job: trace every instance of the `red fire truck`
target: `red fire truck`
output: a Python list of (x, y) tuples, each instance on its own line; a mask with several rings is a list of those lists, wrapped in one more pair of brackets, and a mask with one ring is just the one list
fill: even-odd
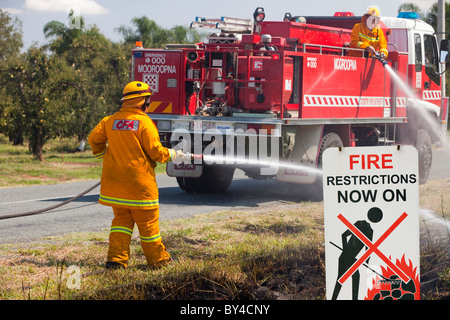
[[(195, 154), (212, 155), (215, 161), (203, 161), (186, 164), (167, 164), (167, 174), (176, 178), (180, 187), (187, 192), (225, 192), (229, 186), (236, 168), (242, 169), (250, 178), (275, 178), (282, 182), (317, 185), (322, 178), (316, 173), (321, 166), (322, 152), (329, 147), (341, 147), (414, 144), (419, 151), (420, 165), (419, 172), (421, 184), (427, 180), (432, 160), (432, 144), (442, 144), (442, 132), (446, 129), (448, 99), (441, 96), (442, 74), (448, 60), (448, 40), (443, 40), (439, 47), (432, 27), (416, 17), (404, 18), (381, 18), (381, 25), (386, 35), (389, 54), (385, 62), (401, 81), (396, 81), (393, 76), (379, 60), (371, 58), (348, 57), (349, 48), (351, 29), (362, 19), (351, 13), (340, 13), (327, 17), (299, 17), (286, 13), (282, 21), (264, 21), (264, 8), (257, 8), (251, 20), (224, 17), (217, 19), (198, 18), (190, 24), (192, 28), (214, 28), (205, 42), (196, 44), (168, 44), (165, 49), (150, 49), (138, 47), (132, 50), (132, 79), (148, 83), (154, 91), (148, 114), (157, 125), (162, 143), (169, 147), (177, 146)], [(264, 164), (276, 162), (283, 165), (274, 170), (263, 170)], [(411, 92), (401, 86), (401, 82), (407, 83)]]

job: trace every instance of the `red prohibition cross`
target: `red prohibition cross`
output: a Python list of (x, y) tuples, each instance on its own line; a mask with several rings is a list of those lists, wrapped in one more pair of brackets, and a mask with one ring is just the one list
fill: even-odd
[(352, 224), (341, 214), (338, 215), (338, 219), (342, 221), (352, 232), (356, 237), (360, 240), (369, 248), (346, 272), (338, 281), (342, 285), (359, 267), (369, 256), (373, 253), (377, 254), (404, 282), (409, 282), (409, 277), (405, 273), (380, 251), (379, 251), (378, 247), (408, 215), (404, 212), (394, 223), (391, 227), (387, 229), (385, 233), (374, 243), (373, 243), (358, 229)]

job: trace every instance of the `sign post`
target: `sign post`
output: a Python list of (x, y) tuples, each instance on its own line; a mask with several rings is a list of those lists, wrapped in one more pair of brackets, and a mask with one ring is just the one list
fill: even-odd
[(328, 148), (323, 155), (323, 179), (326, 281), (327, 300), (420, 300), (419, 264), (420, 260), (419, 239), (419, 195), (418, 152), (413, 146), (386, 146), (376, 147)]

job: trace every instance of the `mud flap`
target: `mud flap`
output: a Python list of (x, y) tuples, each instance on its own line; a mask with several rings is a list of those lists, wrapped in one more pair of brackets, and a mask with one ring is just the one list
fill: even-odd
[(195, 178), (197, 178), (201, 176), (203, 172), (203, 166), (201, 165), (189, 164), (183, 164), (183, 163), (175, 165), (173, 162), (168, 162), (166, 166), (166, 172), (168, 176), (173, 177)]

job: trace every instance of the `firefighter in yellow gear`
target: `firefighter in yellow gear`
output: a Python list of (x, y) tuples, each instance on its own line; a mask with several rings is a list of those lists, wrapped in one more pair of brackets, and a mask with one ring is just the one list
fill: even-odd
[[(352, 30), (350, 48), (364, 49), (369, 53), (369, 57), (374, 55), (379, 54), (384, 58), (388, 57), (387, 42), (383, 30), (379, 27), (380, 15), (380, 10), (375, 6), (370, 6), (362, 17), (361, 22), (355, 25)], [(356, 50), (349, 50), (349, 56), (358, 57), (363, 57), (363, 52)]]
[(159, 224), (159, 194), (154, 171), (157, 162), (163, 163), (176, 160), (190, 161), (190, 154), (185, 154), (181, 151), (163, 147), (160, 141), (157, 129), (153, 122), (145, 113), (150, 103), (151, 90), (148, 85), (142, 82), (134, 81), (126, 85), (123, 91), (122, 106), (120, 110), (114, 114), (103, 118), (90, 134), (88, 140), (94, 156), (103, 160), (99, 203), (113, 208), (114, 218), (111, 225), (109, 239), (109, 246), (106, 268), (127, 267), (130, 254), (130, 244), (134, 226), (137, 225), (140, 237), (140, 243), (149, 266), (160, 266), (170, 261), (170, 256), (161, 240)]

